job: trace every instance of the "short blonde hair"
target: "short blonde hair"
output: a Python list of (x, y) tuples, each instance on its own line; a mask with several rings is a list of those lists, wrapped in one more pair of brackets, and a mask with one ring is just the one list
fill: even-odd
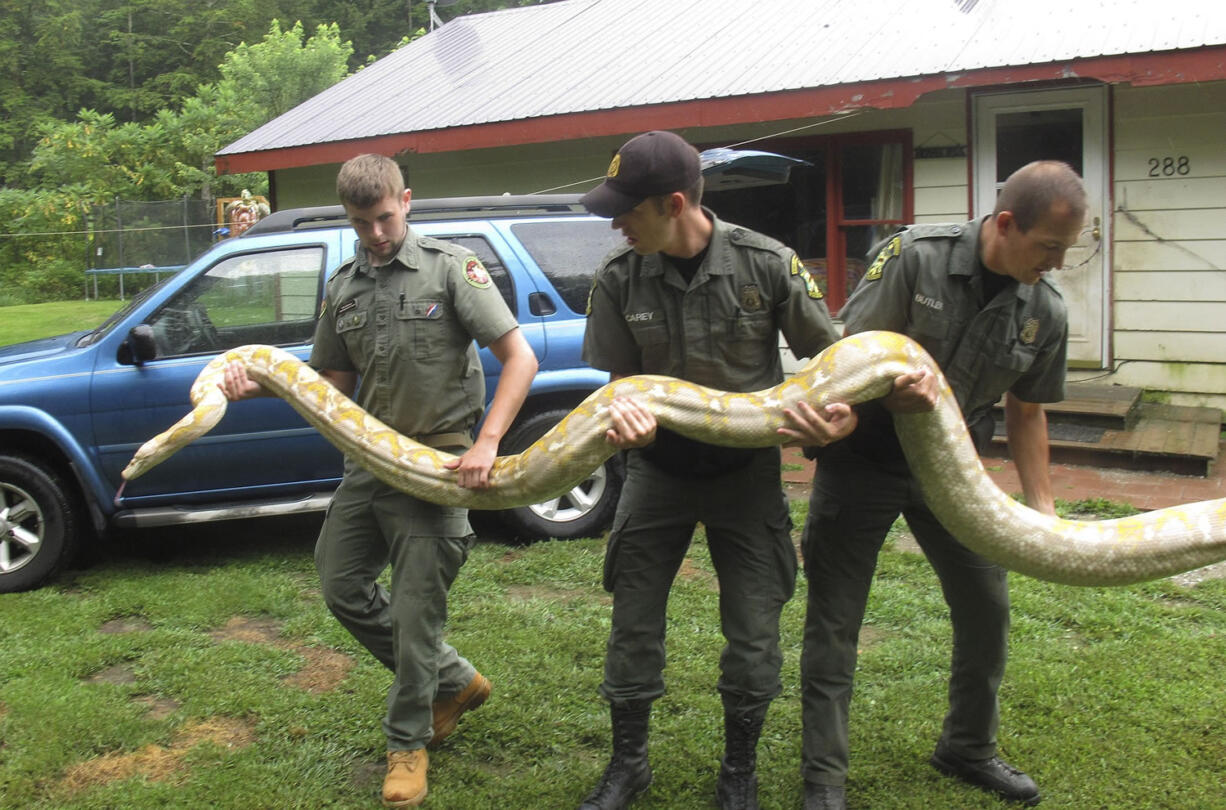
[(336, 184), (338, 197), (343, 205), (350, 205), (360, 208), (368, 208), (389, 197), (401, 198), (406, 187), (404, 175), (400, 166), (393, 159), (377, 154), (361, 154), (345, 162), (338, 173)]

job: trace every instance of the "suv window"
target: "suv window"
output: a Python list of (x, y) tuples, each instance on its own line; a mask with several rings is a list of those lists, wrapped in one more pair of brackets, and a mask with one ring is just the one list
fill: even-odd
[(542, 221), (517, 223), (510, 229), (533, 257), (573, 313), (585, 313), (593, 275), (600, 265), (602, 258), (622, 241), (621, 235), (611, 229), (608, 220), (546, 220)]
[(310, 343), (313, 338), (325, 253), (321, 245), (238, 255), (224, 259), (189, 284), (156, 313), (150, 321), (159, 358), (210, 352), (215, 353), (248, 343), (279, 345)]

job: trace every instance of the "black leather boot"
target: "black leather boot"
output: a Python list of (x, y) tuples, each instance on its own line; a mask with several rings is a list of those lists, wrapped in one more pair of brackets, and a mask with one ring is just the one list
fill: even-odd
[(647, 756), (647, 742), (650, 708), (650, 703), (611, 705), (613, 748), (612, 757), (597, 786), (580, 806), (579, 810), (623, 810), (651, 784), (652, 775)]
[(766, 714), (766, 707), (747, 713), (737, 713), (725, 710), (725, 755), (722, 761), (716, 789), (717, 804), (723, 810), (758, 810), (756, 764), (756, 750)]

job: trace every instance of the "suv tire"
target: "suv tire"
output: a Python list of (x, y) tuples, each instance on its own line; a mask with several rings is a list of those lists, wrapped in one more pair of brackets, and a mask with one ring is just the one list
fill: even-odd
[[(549, 538), (566, 539), (597, 536), (611, 524), (624, 478), (623, 463), (619, 454), (611, 457), (587, 479), (558, 498), (537, 504), (501, 511), (496, 514), (503, 524), (514, 536), (524, 539), (538, 539)], [(527, 448), (570, 412), (563, 409), (552, 409), (530, 415), (513, 425), (504, 438), (500, 450), (503, 454), (516, 454)]]
[(58, 474), (48, 467), (23, 455), (0, 454), (0, 594), (35, 588), (73, 560), (78, 546), (78, 514), (73, 497)]

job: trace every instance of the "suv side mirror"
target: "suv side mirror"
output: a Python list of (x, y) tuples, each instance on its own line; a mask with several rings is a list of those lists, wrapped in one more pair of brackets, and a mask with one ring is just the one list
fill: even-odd
[(146, 362), (155, 358), (157, 353), (152, 327), (146, 324), (139, 324), (130, 330), (128, 336), (119, 347), (118, 362), (125, 364), (133, 364), (139, 366)]

